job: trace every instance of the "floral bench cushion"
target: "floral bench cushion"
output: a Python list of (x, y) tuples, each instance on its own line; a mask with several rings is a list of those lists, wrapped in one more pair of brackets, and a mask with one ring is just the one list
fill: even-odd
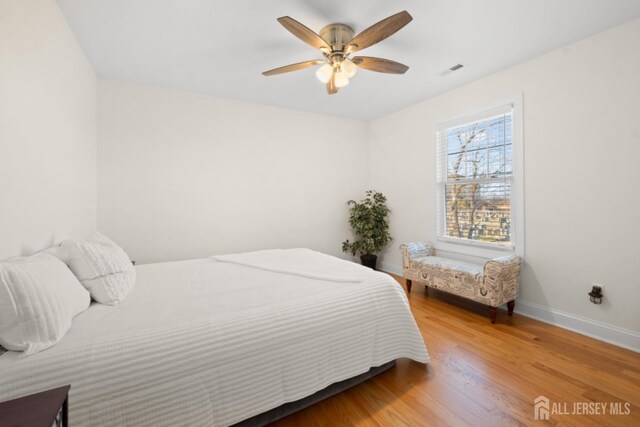
[(467, 274), (473, 277), (481, 276), (483, 273), (483, 266), (453, 259), (435, 256), (431, 256), (427, 257), (423, 257), (416, 260), (422, 266), (429, 264), (432, 267), (451, 271), (455, 273), (460, 273)]

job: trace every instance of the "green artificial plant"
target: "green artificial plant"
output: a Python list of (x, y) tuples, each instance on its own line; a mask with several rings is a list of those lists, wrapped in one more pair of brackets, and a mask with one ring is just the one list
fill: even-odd
[(372, 190), (366, 191), (366, 196), (360, 203), (350, 199), (347, 203), (349, 207), (349, 223), (357, 239), (352, 242), (348, 239), (342, 243), (342, 248), (343, 252), (350, 252), (354, 257), (357, 253), (365, 255), (375, 255), (386, 245), (392, 240), (389, 230), (388, 217), (390, 210), (386, 204), (387, 200), (383, 194)]

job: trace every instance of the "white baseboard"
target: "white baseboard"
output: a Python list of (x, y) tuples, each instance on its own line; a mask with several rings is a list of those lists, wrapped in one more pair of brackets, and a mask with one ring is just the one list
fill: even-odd
[[(640, 353), (640, 333), (638, 332), (596, 321), (580, 316), (554, 309), (534, 303), (518, 299), (516, 302), (515, 312), (521, 315), (532, 318), (565, 329), (624, 348)], [(388, 263), (382, 262), (378, 264), (381, 270), (402, 276), (402, 269), (395, 265)]]
[(630, 330), (586, 318), (530, 302), (518, 299), (516, 303), (516, 313), (556, 326), (612, 344), (640, 353), (640, 333)]

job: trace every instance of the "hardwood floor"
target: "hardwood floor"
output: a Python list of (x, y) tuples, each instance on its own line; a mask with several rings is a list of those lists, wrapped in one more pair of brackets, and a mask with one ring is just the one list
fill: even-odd
[[(611, 345), (515, 314), (510, 318), (505, 311), (499, 310), (497, 324), (491, 325), (488, 319), (486, 307), (432, 290), (426, 296), (423, 285), (415, 284), (409, 298), (414, 316), (421, 331), (431, 357), (431, 362), (427, 367), (404, 358), (393, 368), (349, 390), (277, 422), (273, 426), (442, 426), (565, 425), (588, 426), (640, 426), (640, 354)], [(534, 398), (545, 395), (556, 407), (571, 413), (575, 402), (607, 402), (606, 415), (580, 415), (551, 413), (549, 421), (534, 421)], [(630, 415), (609, 415), (611, 404), (622, 402), (622, 413), (628, 407)], [(405, 280), (397, 278), (403, 285)]]

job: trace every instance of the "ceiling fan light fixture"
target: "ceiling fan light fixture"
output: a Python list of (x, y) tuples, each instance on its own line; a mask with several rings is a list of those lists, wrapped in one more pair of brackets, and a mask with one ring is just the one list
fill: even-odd
[(340, 88), (345, 86), (349, 84), (349, 79), (345, 73), (341, 71), (336, 71), (334, 76), (335, 82), (336, 87)]
[(326, 84), (329, 80), (330, 79), (333, 72), (333, 67), (329, 64), (325, 64), (319, 68), (316, 72), (316, 76), (321, 82)]
[(357, 67), (350, 59), (346, 58), (341, 62), (340, 66), (341, 70), (348, 78), (352, 78), (356, 73), (357, 69)]

